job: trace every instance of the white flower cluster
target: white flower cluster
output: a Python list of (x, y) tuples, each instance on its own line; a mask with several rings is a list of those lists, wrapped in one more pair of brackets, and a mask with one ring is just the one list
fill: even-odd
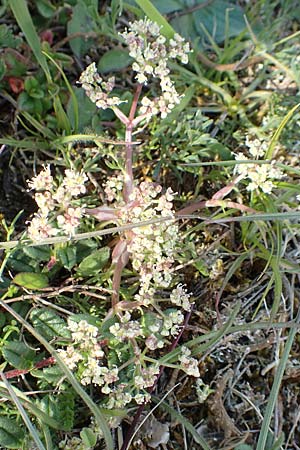
[(83, 385), (93, 384), (101, 386), (101, 392), (107, 394), (111, 392), (111, 388), (109, 385), (116, 382), (119, 379), (117, 367), (109, 368), (101, 364), (101, 362), (105, 355), (99, 343), (99, 335), (98, 328), (89, 324), (84, 320), (77, 322), (68, 319), (68, 327), (72, 335), (72, 342), (65, 350), (59, 349), (58, 353), (70, 370), (78, 370), (80, 381)]
[(97, 107), (103, 109), (112, 108), (119, 105), (124, 102), (120, 98), (115, 96), (111, 97), (110, 96), (115, 84), (115, 77), (110, 77), (107, 82), (104, 82), (100, 76), (97, 71), (96, 64), (92, 62), (85, 70), (81, 75), (79, 81), (82, 85), (82, 87), (85, 91), (87, 95), (93, 103), (95, 103)]
[[(130, 28), (121, 34), (129, 48), (129, 54), (135, 61), (132, 67), (135, 72), (137, 72), (136, 78), (139, 83), (143, 84), (147, 84), (151, 78), (158, 79), (160, 84), (161, 95), (153, 100), (150, 100), (147, 96), (142, 98), (141, 103), (140, 114), (148, 119), (152, 116), (160, 113), (162, 118), (165, 118), (170, 111), (180, 102), (180, 96), (177, 92), (173, 82), (170, 77), (170, 71), (168, 64), (170, 60), (178, 59), (185, 65), (188, 61), (188, 54), (191, 52), (189, 44), (179, 34), (175, 34), (172, 39), (167, 40), (160, 32), (160, 27), (155, 23), (146, 18), (129, 24)], [(104, 82), (98, 73), (95, 63), (91, 63), (81, 75), (79, 80), (88, 97), (95, 103), (98, 108), (106, 109), (109, 108), (117, 110), (117, 106), (124, 102), (118, 96), (111, 96), (115, 83), (114, 77), (109, 78), (107, 82)]]
[(176, 90), (173, 81), (169, 78), (170, 70), (168, 66), (169, 61), (177, 58), (185, 65), (188, 61), (188, 54), (191, 52), (189, 44), (179, 34), (175, 34), (173, 38), (168, 40), (161, 34), (159, 26), (155, 23), (146, 18), (130, 23), (130, 28), (121, 34), (129, 48), (129, 54), (135, 61), (132, 67), (135, 72), (137, 72), (136, 78), (139, 83), (147, 84), (151, 77), (160, 80), (161, 96), (153, 101), (146, 97), (142, 98), (140, 112), (144, 115), (150, 116), (160, 113), (162, 118), (166, 117), (169, 112), (179, 103), (180, 97)]
[(186, 311), (191, 311), (191, 306), (190, 300), (191, 294), (187, 292), (183, 285), (179, 284), (175, 289), (173, 289), (170, 295), (170, 300), (172, 303)]
[(127, 245), (127, 249), (131, 258), (133, 268), (139, 273), (141, 286), (138, 294), (136, 294), (135, 299), (141, 302), (146, 306), (151, 303), (156, 287), (168, 287), (173, 279), (170, 271), (171, 267), (174, 262), (174, 256), (176, 251), (179, 231), (178, 226), (174, 219), (175, 215), (173, 208), (173, 204), (174, 194), (170, 188), (163, 194), (161, 194), (162, 187), (149, 182), (142, 182), (139, 186), (135, 188), (130, 197), (130, 203), (119, 210), (119, 217), (122, 224), (129, 223), (133, 224), (158, 218), (159, 222), (133, 228), (125, 233)]
[(132, 389), (130, 389), (127, 383), (120, 383), (116, 389), (110, 394), (106, 408), (111, 409), (115, 408), (120, 409), (124, 408), (128, 404), (134, 400), (138, 404), (148, 403), (151, 399), (151, 395), (147, 392), (140, 392), (138, 389), (138, 393), (134, 394), (133, 391), (131, 394)]
[(111, 202), (115, 200), (121, 201), (122, 197), (122, 193), (124, 185), (124, 179), (123, 175), (119, 174), (118, 176), (113, 176), (107, 179), (104, 190), (105, 194), (108, 201)]
[(127, 311), (121, 318), (119, 323), (117, 322), (109, 328), (110, 331), (114, 336), (117, 340), (123, 341), (139, 337), (139, 336), (143, 336), (143, 332), (139, 322), (135, 320), (131, 320), (131, 314)]
[(152, 332), (145, 341), (145, 344), (148, 349), (152, 351), (154, 350), (163, 348), (168, 342), (165, 338), (177, 336), (181, 328), (184, 321), (184, 317), (183, 313), (179, 310), (169, 308), (163, 312), (162, 316), (157, 315), (156, 320), (152, 319), (152, 323), (148, 327), (148, 332)]
[(134, 377), (134, 382), (135, 386), (139, 389), (145, 389), (149, 388), (153, 386), (156, 380), (160, 370), (158, 365), (152, 365), (146, 368), (138, 368), (138, 373), (139, 374)]
[[(57, 235), (62, 232), (72, 236), (80, 223), (82, 212), (81, 208), (72, 206), (72, 200), (80, 195), (86, 192), (85, 184), (87, 177), (84, 173), (80, 173), (70, 169), (65, 170), (64, 178), (59, 186), (56, 185), (50, 171), (50, 166), (46, 166), (37, 176), (28, 181), (29, 188), (36, 191), (34, 198), (39, 208), (38, 212), (34, 214), (27, 231), (30, 238), (34, 241), (40, 241), (46, 238)], [(57, 214), (55, 226), (51, 217)]]
[(160, 332), (162, 336), (175, 336), (179, 333), (180, 329), (180, 326), (183, 324), (184, 320), (184, 316), (180, 310), (172, 310), (165, 313), (162, 330)]
[[(283, 177), (283, 173), (281, 170), (274, 166), (275, 161), (269, 164), (267, 163), (263, 164), (249, 163), (236, 164), (234, 172), (239, 175), (241, 179), (245, 179), (249, 180), (247, 187), (248, 191), (262, 190), (265, 193), (270, 194), (274, 186), (273, 180), (278, 180)], [(262, 142), (257, 139), (251, 140), (248, 136), (245, 144), (248, 146), (250, 155), (255, 159), (264, 155), (268, 147), (267, 143)], [(235, 157), (236, 160), (241, 161), (247, 161), (250, 159), (242, 153), (240, 151)]]
[[(150, 304), (157, 287), (169, 287), (172, 280), (171, 269), (177, 249), (179, 230), (175, 218), (175, 213), (173, 206), (174, 194), (170, 187), (163, 195), (161, 186), (151, 182), (142, 182), (134, 188), (126, 205), (121, 195), (124, 182), (121, 176), (109, 178), (106, 184), (105, 190), (108, 200), (114, 204), (116, 213), (114, 218), (118, 225), (134, 224), (153, 220), (154, 223), (135, 227), (125, 232), (126, 246), (134, 269), (139, 273), (141, 286), (138, 294), (134, 298), (146, 306)], [(185, 305), (184, 309), (188, 307), (188, 294), (179, 288), (177, 292), (177, 301)], [(175, 304), (175, 291), (173, 296)], [(178, 300), (180, 295), (182, 299)]]
[(180, 357), (179, 356), (179, 360), (181, 363), (181, 369), (185, 371), (188, 375), (196, 377), (200, 377), (200, 374), (198, 366), (198, 361), (194, 358), (190, 356), (191, 352), (187, 347), (183, 346), (181, 349), (182, 353)]

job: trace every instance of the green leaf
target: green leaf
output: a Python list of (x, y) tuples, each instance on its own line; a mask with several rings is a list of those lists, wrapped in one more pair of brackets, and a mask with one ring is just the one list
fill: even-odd
[(6, 47), (11, 48), (16, 48), (21, 44), (22, 40), (21, 38), (17, 37), (14, 36), (12, 30), (5, 24), (1, 24), (0, 27), (0, 47), (2, 48)]
[(68, 329), (64, 320), (52, 310), (47, 308), (42, 308), (38, 309), (34, 309), (30, 314), (30, 318), (33, 325), (36, 330), (44, 337), (48, 340), (50, 340), (56, 337), (70, 338), (70, 333)]
[(298, 103), (289, 111), (283, 119), (279, 126), (272, 137), (269, 147), (265, 155), (265, 159), (271, 159), (273, 156), (273, 152), (274, 154), (275, 147), (284, 128), (288, 122), (295, 114), (296, 110), (300, 107), (300, 103)]
[[(202, 0), (196, 0), (192, 2), (188, 0), (153, 0), (134, 0), (145, 13), (149, 19), (163, 26), (162, 33), (169, 38), (174, 34), (174, 30), (190, 41), (199, 40), (199, 37), (205, 38), (207, 37), (204, 29), (210, 34), (215, 42), (223, 42), (226, 38), (239, 35), (246, 27), (243, 9), (238, 5), (225, 0), (213, 0), (207, 3)], [(168, 28), (165, 28), (165, 19), (161, 14), (173, 13), (177, 11), (183, 12), (193, 6), (200, 5), (204, 3), (203, 7), (189, 13), (176, 16), (172, 19), (170, 23), (167, 22)], [(225, 20), (227, 15), (229, 16), (229, 21)], [(173, 30), (172, 35), (170, 30)]]
[(44, 246), (34, 246), (28, 247), (30, 246), (24, 246), (23, 250), (24, 254), (28, 256), (32, 259), (39, 262), (45, 261), (49, 261), (49, 260), (51, 256), (51, 251), (49, 246), (42, 245)]
[[(264, 414), (263, 421), (260, 428), (260, 432), (257, 444), (257, 449), (265, 449), (270, 447), (266, 445), (270, 432), (270, 426), (272, 419), (273, 413), (278, 397), (284, 373), (286, 369), (289, 360), (289, 356), (296, 337), (298, 331), (296, 327), (290, 329), (284, 348), (282, 350), (280, 359), (274, 376), (273, 383)], [(300, 310), (298, 309), (297, 315), (294, 320), (295, 324), (299, 325), (300, 321)], [(273, 435), (272, 440), (273, 442)]]
[(2, 349), (2, 353), (5, 360), (12, 366), (18, 369), (27, 369), (31, 368), (33, 364), (33, 360), (35, 359), (35, 352), (27, 346), (22, 342), (18, 341), (9, 341), (5, 343)]
[(59, 422), (62, 430), (66, 431), (70, 431), (74, 424), (74, 408), (75, 404), (74, 399), (74, 390), (69, 390), (67, 391), (62, 391), (56, 394), (52, 394), (46, 395), (41, 399), (40, 405), (41, 409), (49, 416), (53, 418)]
[(22, 287), (29, 289), (42, 289), (48, 286), (48, 278), (45, 274), (29, 272), (21, 272), (14, 277), (12, 281), (16, 284)]
[(209, 270), (206, 263), (202, 260), (197, 260), (199, 261), (195, 261), (193, 265), (200, 273), (202, 275), (206, 277), (210, 276), (209, 275)]
[(104, 247), (95, 251), (91, 254), (85, 258), (83, 260), (78, 267), (77, 272), (80, 276), (91, 276), (95, 275), (100, 272), (100, 271), (107, 263), (109, 259), (110, 255), (110, 250), (108, 247)]
[(0, 12), (0, 18), (5, 12), (6, 14), (7, 8), (7, 4), (8, 0), (3, 0), (1, 1)]
[[(74, 33), (87, 33), (92, 31), (94, 27), (94, 22), (90, 15), (87, 7), (83, 1), (79, 1), (75, 7), (74, 6), (72, 17), (67, 26), (67, 31), (68, 37)], [(83, 37), (74, 38), (70, 40), (70, 46), (74, 54), (80, 59), (89, 49), (93, 41), (91, 39), (87, 39)]]
[(76, 247), (74, 246), (68, 246), (66, 247), (58, 248), (56, 252), (56, 255), (59, 259), (63, 266), (64, 267), (68, 270), (70, 270), (75, 266), (76, 262)]
[(103, 73), (114, 71), (118, 71), (123, 69), (129, 66), (133, 60), (129, 55), (128, 51), (121, 49), (114, 49), (106, 52), (100, 59), (97, 66), (99, 71)]
[[(222, 0), (215, 0), (203, 8), (193, 13), (195, 23), (195, 27), (199, 35), (205, 35), (201, 25), (202, 24), (212, 37), (215, 42), (222, 42), (227, 38), (238, 35), (245, 29), (246, 25), (244, 17), (244, 11), (239, 5), (230, 3), (230, 2)], [(226, 17), (227, 13), (229, 17), (228, 28), (226, 22)]]
[[(81, 88), (74, 87), (73, 89), (75, 97), (77, 102), (80, 106), (78, 109), (78, 119), (77, 130), (80, 132), (84, 132), (87, 128), (91, 126), (91, 121), (93, 116), (98, 113), (98, 109), (94, 103), (89, 99), (85, 93), (85, 91)], [(77, 111), (74, 106), (74, 102), (71, 97), (67, 105), (67, 114), (72, 127), (76, 130)]]
[(184, 6), (181, 0), (164, 0), (163, 2), (160, 0), (152, 0), (152, 4), (163, 14), (167, 14), (176, 11), (182, 10)]
[(37, 8), (39, 13), (45, 18), (52, 18), (56, 11), (56, 7), (53, 5), (52, 5), (50, 1), (46, 0), (39, 0), (36, 2), (36, 6)]
[(3, 448), (12, 449), (17, 449), (21, 447), (24, 437), (25, 439), (25, 434), (21, 427), (17, 423), (16, 421), (10, 418), (0, 417), (0, 444)]
[(80, 436), (85, 446), (89, 448), (93, 448), (96, 444), (97, 442), (97, 435), (89, 428), (86, 427), (82, 429), (80, 433)]
[(49, 385), (53, 386), (57, 386), (57, 385), (62, 378), (63, 377), (63, 373), (59, 366), (53, 366), (51, 367), (47, 367), (42, 370), (33, 370), (31, 371), (31, 375), (39, 379), (38, 384), (42, 389), (45, 389), (49, 387)]

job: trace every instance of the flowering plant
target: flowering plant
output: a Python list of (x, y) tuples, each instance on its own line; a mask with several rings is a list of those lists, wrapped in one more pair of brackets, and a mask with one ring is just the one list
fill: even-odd
[[(125, 115), (120, 108), (123, 102), (114, 92), (115, 79), (111, 77), (105, 82), (97, 72), (95, 63), (90, 64), (81, 75), (79, 80), (88, 97), (101, 109), (111, 108), (125, 127), (125, 150), (124, 165), (120, 173), (108, 178), (104, 187), (106, 204), (92, 208), (85, 208), (77, 197), (86, 195), (86, 173), (67, 169), (61, 182), (56, 184), (48, 166), (28, 183), (30, 188), (35, 190), (34, 197), (39, 208), (28, 228), (28, 237), (37, 242), (60, 233), (72, 235), (79, 226), (82, 216), (91, 216), (102, 222), (112, 222), (119, 226), (132, 225), (114, 241), (111, 258), (113, 274), (111, 307), (101, 325), (96, 326), (74, 315), (68, 321), (68, 328), (72, 338), (66, 347), (59, 348), (58, 353), (67, 366), (75, 373), (81, 384), (98, 386), (103, 396), (102, 404), (108, 409), (123, 408), (134, 401), (138, 406), (148, 402), (161, 370), (156, 360), (156, 352), (176, 344), (183, 329), (186, 315), (191, 313), (190, 295), (182, 284), (174, 285), (172, 267), (176, 259), (180, 234), (173, 205), (175, 194), (170, 187), (165, 190), (158, 184), (148, 181), (134, 181), (132, 132), (141, 122), (147, 123), (155, 114), (164, 118), (180, 101), (180, 97), (170, 76), (169, 61), (178, 59), (184, 64), (188, 63), (189, 44), (177, 34), (169, 41), (161, 34), (159, 26), (147, 19), (132, 23), (121, 35), (128, 47), (130, 56), (134, 59), (133, 67), (137, 84), (129, 115)], [(139, 282), (131, 299), (124, 301), (120, 297), (122, 271), (129, 262), (133, 271), (139, 276)], [(177, 366), (193, 377), (200, 377), (197, 362), (188, 348), (184, 347), (178, 357)], [(158, 81), (160, 94), (153, 98), (141, 92), (153, 81)], [(168, 297), (162, 295), (162, 289), (171, 289)], [(139, 222), (145, 225), (135, 227)]]

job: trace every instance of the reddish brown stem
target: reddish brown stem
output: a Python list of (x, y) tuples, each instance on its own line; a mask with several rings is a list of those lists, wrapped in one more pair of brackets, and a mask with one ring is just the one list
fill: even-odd
[(142, 88), (142, 84), (138, 84), (135, 92), (130, 111), (128, 119), (128, 124), (126, 125), (125, 142), (126, 140), (125, 155), (125, 175), (124, 192), (123, 194), (125, 202), (128, 202), (131, 194), (133, 190), (133, 156), (132, 135), (133, 127), (134, 127), (133, 123), (138, 104), (138, 102), (141, 92)]
[(36, 363), (33, 368), (27, 369), (15, 369), (5, 372), (4, 375), (6, 379), (14, 378), (28, 373), (32, 370), (35, 369), (39, 369), (51, 365), (55, 364), (56, 361), (54, 357), (50, 357), (48, 358), (43, 360)]
[(114, 308), (117, 304), (119, 300), (119, 291), (121, 280), (122, 271), (126, 265), (128, 261), (127, 257), (125, 261), (121, 258), (119, 258), (119, 259), (115, 265), (113, 277), (112, 286), (113, 290), (112, 299), (112, 306), (113, 310)]

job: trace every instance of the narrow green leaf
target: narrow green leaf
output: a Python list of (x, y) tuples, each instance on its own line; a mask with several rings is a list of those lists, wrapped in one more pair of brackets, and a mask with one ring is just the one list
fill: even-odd
[[(74, 121), (74, 130), (77, 131), (78, 129), (79, 116), (78, 103), (74, 90), (68, 80), (64, 72), (57, 62), (47, 53), (43, 51), (42, 53), (52, 62), (61, 74), (63, 78), (71, 97), (73, 105)], [(69, 126), (70, 124), (69, 119), (67, 119), (68, 125)]]
[(38, 450), (46, 450), (40, 439), (40, 438), (35, 428), (27, 414), (22, 404), (18, 398), (12, 387), (5, 377), (3, 373), (4, 372), (0, 372), (3, 383), (6, 385), (8, 391), (10, 394), (11, 398), (15, 404), (29, 432), (31, 437), (35, 443)]
[(233, 449), (235, 450), (253, 450), (253, 447), (247, 444), (239, 444), (238, 446)]
[(71, 127), (70, 122), (66, 113), (63, 107), (60, 99), (58, 95), (55, 95), (53, 99), (53, 105), (57, 122), (58, 127), (65, 132), (69, 134), (71, 131)]
[[(40, 420), (44, 423), (57, 430), (61, 430), (61, 424), (53, 418), (46, 414), (32, 402), (28, 398), (25, 394), (12, 385), (11, 387), (14, 391), (26, 409), (27, 409)], [(0, 394), (3, 398), (11, 400), (11, 395), (7, 391), (7, 385), (0, 381)]]
[[(256, 448), (260, 450), (266, 450), (266, 444), (269, 432), (270, 425), (274, 408), (277, 400), (282, 380), (286, 366), (288, 362), (289, 356), (295, 337), (298, 332), (297, 327), (290, 329), (286, 343), (280, 360), (276, 371), (274, 379), (266, 409), (263, 422), (261, 428)], [(300, 324), (300, 310), (299, 308), (295, 322), (296, 324)]]
[(24, 34), (26, 39), (38, 62), (42, 68), (47, 78), (48, 82), (51, 82), (51, 75), (48, 67), (47, 62), (41, 50), (41, 44), (28, 9), (27, 2), (24, 0), (9, 0), (9, 3), (18, 24)]
[(285, 126), (292, 117), (296, 111), (300, 106), (300, 103), (299, 103), (293, 107), (286, 115), (283, 119), (276, 131), (272, 137), (269, 147), (265, 155), (265, 159), (272, 159), (275, 148), (276, 145), (283, 130)]

